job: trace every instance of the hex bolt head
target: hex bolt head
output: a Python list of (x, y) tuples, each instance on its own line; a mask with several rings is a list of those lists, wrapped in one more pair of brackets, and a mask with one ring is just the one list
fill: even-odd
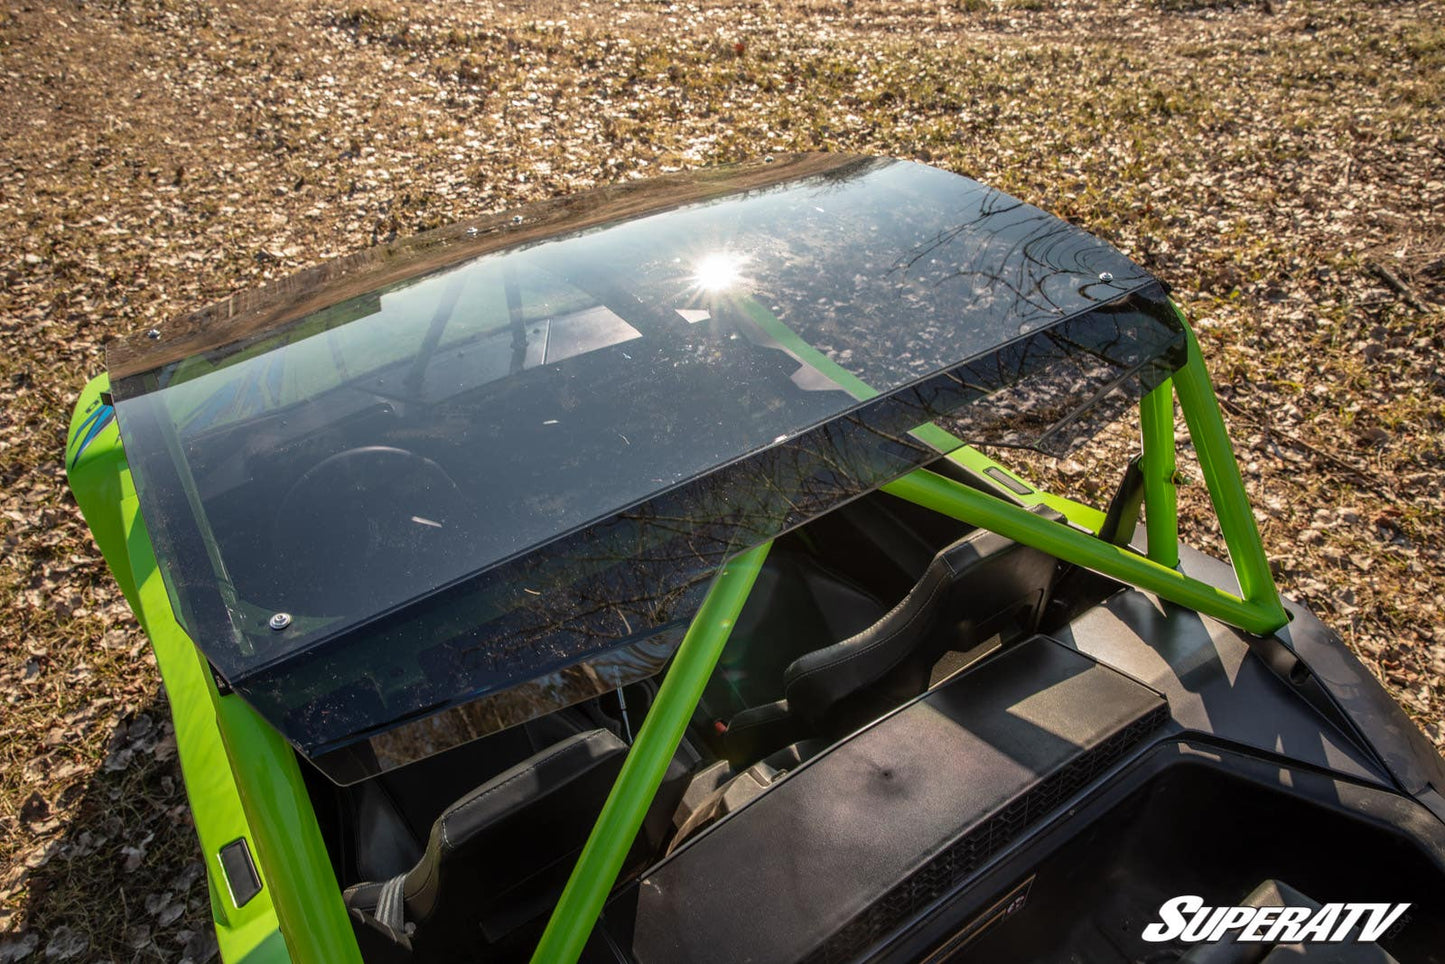
[(1099, 274), (1099, 280), (1104, 283), (1111, 283), (1113, 280), (1113, 276), (1111, 272), (1106, 271)]
[(277, 612), (271, 616), (268, 622), (269, 627), (275, 631), (280, 631), (284, 630), (290, 626), (292, 622), (292, 617), (289, 613), (283, 612)]

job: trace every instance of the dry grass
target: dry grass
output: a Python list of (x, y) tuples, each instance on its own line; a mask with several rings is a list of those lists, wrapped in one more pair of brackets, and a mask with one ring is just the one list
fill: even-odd
[[(0, 691), (7, 730), (0, 748), (0, 964), (20, 959), (200, 960), (214, 953), (192, 834), (154, 666), (65, 489), (60, 454), (71, 402), (110, 338), (330, 256), (447, 221), (610, 180), (791, 149), (849, 150), (915, 158), (987, 180), (1099, 233), (1173, 283), (1197, 323), (1229, 409), (1245, 472), (1282, 585), (1332, 622), (1439, 741), (1445, 708), (1444, 376), (1439, 371), (1445, 286), (1445, 36), (1439, 4), (1314, 0), (1094, 2), (1087, 0), (829, 0), (528, 4), (453, 0), (409, 7), (383, 1), (196, 5), (175, 0), (11, 1), (0, 14), (0, 442), (4, 528), (0, 576)], [(1207, 527), (1193, 525), (1195, 541), (1220, 549)], [(1192, 487), (1185, 506), (1197, 520), (1202, 486)]]

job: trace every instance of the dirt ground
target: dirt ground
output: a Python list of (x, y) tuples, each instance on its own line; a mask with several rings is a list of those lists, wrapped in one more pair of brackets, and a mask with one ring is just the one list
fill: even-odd
[[(61, 452), (72, 402), (111, 339), (320, 260), (433, 226), (612, 180), (790, 150), (858, 151), (923, 160), (991, 183), (1096, 232), (1171, 283), (1201, 334), (1281, 586), (1331, 622), (1437, 742), (1445, 742), (1445, 433), (1445, 124), (1445, 12), (1439, 3), (1279, 0), (1221, 5), (1193, 0), (839, 0), (517, 3), (447, 0), (425, 4), (7, 0), (0, 10), (0, 609), (0, 964), (21, 960), (205, 960), (215, 956), (204, 883), (156, 667), (65, 486)], [(1217, 553), (1223, 546), (1206, 524), (1198, 475), (1185, 492), (1188, 539)], [(1037, 469), (1099, 498), (1079, 463)]]

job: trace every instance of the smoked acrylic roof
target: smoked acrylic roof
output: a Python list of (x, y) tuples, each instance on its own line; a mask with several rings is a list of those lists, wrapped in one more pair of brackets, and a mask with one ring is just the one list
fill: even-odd
[(1105, 243), (1028, 205), (960, 176), (913, 163), (836, 155), (806, 155), (614, 186), (449, 228), (335, 261), (116, 344), (107, 360), (127, 457), (177, 615), (219, 673), (302, 750), (342, 780), (406, 762), (451, 740), (423, 735), (428, 724), (466, 707), (468, 733), (478, 735), (658, 671), (723, 561), (934, 459), (956, 444), (909, 433), (932, 421), (970, 442), (1060, 449), (1164, 379), (1182, 358), (1183, 337), (1160, 284)]

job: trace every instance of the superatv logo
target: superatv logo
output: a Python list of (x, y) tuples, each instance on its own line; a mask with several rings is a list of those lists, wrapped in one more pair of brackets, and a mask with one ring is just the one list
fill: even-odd
[(1142, 934), (1144, 940), (1157, 943), (1178, 940), (1185, 942), (1216, 942), (1226, 938), (1239, 942), (1285, 943), (1358, 941), (1371, 942), (1379, 940), (1401, 917), (1411, 904), (1365, 903), (1330, 903), (1319, 907), (1281, 906), (1254, 907), (1244, 906), (1208, 907), (1200, 897), (1187, 895), (1167, 900), (1159, 909), (1159, 921), (1146, 925)]

